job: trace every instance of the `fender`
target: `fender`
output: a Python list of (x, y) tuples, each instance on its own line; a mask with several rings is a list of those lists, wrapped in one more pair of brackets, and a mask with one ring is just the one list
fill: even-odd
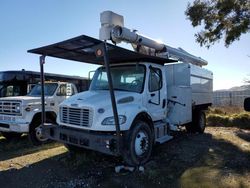
[(124, 129), (122, 129), (123, 127), (122, 128), (123, 124), (121, 127), (121, 130), (126, 130), (130, 130), (134, 127), (132, 127), (134, 121), (139, 118), (143, 120), (146, 120), (149, 124), (152, 130), (153, 130), (153, 122), (151, 117), (149, 113), (148, 112), (147, 108), (146, 108), (143, 106), (136, 104), (127, 104), (125, 105), (119, 105), (119, 115), (125, 115), (127, 118), (126, 124), (124, 128)]
[[(57, 114), (53, 111), (47, 111), (46, 114), (46, 118), (48, 118), (52, 120), (54, 122), (56, 122)], [(37, 112), (39, 113), (35, 113), (30, 124), (31, 124), (35, 121), (37, 120), (41, 120), (41, 112)]]

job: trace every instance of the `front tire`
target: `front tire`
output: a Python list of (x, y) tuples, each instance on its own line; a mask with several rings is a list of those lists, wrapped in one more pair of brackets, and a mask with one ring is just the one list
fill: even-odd
[(152, 151), (153, 143), (153, 137), (152, 132), (147, 122), (145, 122), (141, 120), (135, 120), (135, 121), (132, 126), (133, 127), (128, 133), (128, 135), (125, 144), (125, 151), (123, 157), (124, 161), (129, 165), (132, 166), (136, 166), (145, 164), (149, 159), (151, 155)]
[[(42, 133), (41, 125), (41, 121), (42, 120), (38, 119), (36, 120), (35, 120), (31, 123), (29, 133), (29, 138), (33, 145), (37, 146), (48, 143), (49, 141), (49, 139), (43, 136)], [(53, 121), (47, 118), (46, 117), (46, 122), (48, 123), (52, 123)]]

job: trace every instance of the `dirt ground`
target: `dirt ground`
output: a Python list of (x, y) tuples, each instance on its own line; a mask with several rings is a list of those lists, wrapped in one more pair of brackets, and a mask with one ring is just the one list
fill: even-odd
[(61, 188), (82, 187), (151, 187), (218, 187), (250, 187), (250, 131), (236, 128), (214, 127), (207, 127), (205, 134), (188, 134), (184, 132), (180, 134), (173, 140), (162, 145), (156, 146), (150, 161), (145, 166), (144, 172), (137, 171), (133, 172), (123, 171), (119, 173), (115, 173), (115, 166), (122, 164), (121, 159), (89, 151), (79, 154), (74, 155), (70, 154), (64, 146), (54, 143), (39, 147), (32, 146), (25, 135), (19, 140), (7, 142), (2, 136), (0, 139), (0, 187), (6, 188), (9, 187), (42, 187), (46, 188), (55, 187)]

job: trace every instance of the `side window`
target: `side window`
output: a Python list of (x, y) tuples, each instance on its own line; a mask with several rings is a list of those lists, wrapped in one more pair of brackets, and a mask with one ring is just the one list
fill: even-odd
[(62, 84), (62, 86), (61, 84), (57, 92), (57, 96), (66, 96), (66, 84)]
[(98, 76), (98, 77), (95, 83), (94, 84), (96, 88), (101, 89), (108, 89), (108, 81), (106, 72), (101, 72)]
[(149, 82), (149, 91), (152, 92), (159, 90), (162, 88), (162, 73), (160, 69), (156, 68), (152, 68), (150, 69)]

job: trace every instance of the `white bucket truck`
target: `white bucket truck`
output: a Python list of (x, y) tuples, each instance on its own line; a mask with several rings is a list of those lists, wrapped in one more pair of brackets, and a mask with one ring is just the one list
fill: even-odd
[[(89, 91), (80, 93), (69, 98), (59, 105), (59, 114), (57, 118), (57, 125), (44, 124), (43, 133), (49, 138), (63, 143), (70, 149), (85, 148), (113, 155), (119, 155), (123, 157), (126, 163), (133, 166), (143, 164), (150, 158), (152, 147), (157, 143), (163, 143), (173, 138), (171, 133), (178, 130), (185, 125), (188, 131), (203, 133), (205, 128), (206, 121), (204, 112), (212, 103), (212, 72), (201, 67), (208, 63), (200, 58), (192, 55), (181, 49), (176, 49), (147, 38), (135, 32), (123, 27), (123, 17), (110, 11), (106, 11), (101, 14), (102, 26), (100, 30), (100, 40), (84, 35), (51, 45), (31, 50), (29, 52), (42, 55), (40, 61), (44, 62), (46, 56), (50, 56), (87, 63), (102, 65), (95, 73)], [(135, 51), (131, 51), (106, 42), (108, 40), (117, 43), (123, 41), (131, 43)], [(44, 63), (40, 63), (42, 67)]]
[[(42, 109), (41, 102), (41, 84), (36, 84), (28, 95), (24, 96), (4, 97), (0, 99), (0, 131), (3, 136), (7, 139), (16, 138), (20, 137), (24, 133), (28, 133), (30, 139), (34, 145), (38, 145), (46, 142), (48, 139), (41, 134), (41, 113)], [(77, 93), (77, 89), (75, 85), (71, 83), (65, 82), (45, 82), (44, 85), (45, 102), (46, 122), (51, 123), (56, 123), (56, 119), (58, 112), (58, 107), (61, 102), (73, 94)]]

